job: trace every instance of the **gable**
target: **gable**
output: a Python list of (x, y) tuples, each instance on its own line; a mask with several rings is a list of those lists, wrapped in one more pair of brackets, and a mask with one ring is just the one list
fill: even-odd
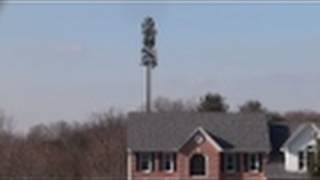
[(219, 152), (221, 152), (223, 150), (221, 146), (201, 127), (199, 127), (195, 129), (186, 140), (178, 149), (182, 149), (185, 145), (192, 141), (194, 142), (192, 143), (199, 145), (205, 142), (207, 142), (215, 149)]
[(281, 149), (283, 151), (290, 151), (294, 152), (304, 148), (309, 145), (314, 144), (315, 142), (316, 137), (319, 136), (320, 132), (318, 127), (315, 124), (311, 123), (304, 123), (306, 124), (302, 124), (295, 130), (284, 144)]

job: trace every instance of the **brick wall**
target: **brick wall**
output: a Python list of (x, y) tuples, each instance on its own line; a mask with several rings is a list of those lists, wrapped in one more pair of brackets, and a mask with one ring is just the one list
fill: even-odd
[[(246, 171), (243, 165), (243, 163), (240, 163), (240, 165), (239, 172), (233, 173), (221, 173), (221, 177), (220, 175), (221, 180), (265, 180), (266, 178), (265, 174), (262, 169), (262, 172), (250, 172)], [(267, 161), (267, 155), (265, 154), (263, 154), (262, 167), (263, 170), (266, 165)], [(240, 161), (243, 162), (244, 157), (244, 153), (240, 153)]]
[(209, 179), (219, 179), (220, 173), (220, 152), (213, 146), (209, 142), (205, 140), (202, 144), (197, 144), (193, 141), (188, 142), (181, 150), (179, 153), (181, 157), (180, 160), (179, 164), (183, 165), (182, 166), (179, 170), (180, 177), (182, 177), (186, 179), (190, 178), (189, 171), (189, 161), (192, 156), (196, 154), (201, 154), (205, 156), (206, 160), (206, 175), (202, 178)]
[[(155, 157), (155, 170), (149, 173), (147, 173), (139, 171), (136, 170), (136, 164), (137, 158), (132, 153), (131, 160), (131, 166), (132, 174), (131, 172), (132, 178), (132, 180), (165, 180), (165, 178), (172, 179), (177, 179), (179, 176), (178, 170), (174, 172), (170, 173), (162, 171), (160, 171), (159, 164), (159, 156), (157, 155)], [(177, 153), (177, 168), (179, 167), (178, 162), (179, 155)], [(157, 154), (159, 153), (155, 153)]]
[(127, 157), (131, 159), (131, 172), (132, 180), (167, 180), (165, 179), (171, 180), (175, 179), (180, 180), (184, 179), (188, 180), (191, 179), (189, 173), (189, 159), (195, 154), (201, 154), (206, 157), (206, 161), (208, 165), (206, 171), (206, 176), (202, 178), (196, 178), (199, 179), (219, 179), (219, 170), (220, 172), (219, 165), (220, 160), (219, 157), (219, 153), (209, 142), (205, 141), (201, 144), (197, 144), (192, 141), (186, 143), (177, 154), (177, 164), (176, 171), (172, 173), (163, 172), (159, 170), (159, 160), (157, 155), (155, 161), (155, 171), (147, 173), (140, 172), (136, 170), (136, 162), (137, 160), (133, 153)]
[[(193, 141), (189, 141), (191, 142), (186, 143), (177, 154), (177, 164), (176, 171), (172, 173), (163, 172), (159, 170), (159, 156), (155, 156), (155, 169), (153, 172), (147, 173), (136, 171), (136, 157), (131, 153), (128, 154), (128, 158), (130, 158), (131, 169), (131, 173), (127, 173), (133, 178), (130, 180), (195, 180), (193, 179), (202, 180), (265, 180), (264, 172), (253, 173), (249, 172), (244, 172), (243, 166), (241, 168), (241, 172), (231, 173), (233, 174), (223, 173), (220, 170), (220, 153), (213, 145), (206, 141), (200, 144), (197, 144)], [(195, 154), (201, 154), (205, 156), (207, 164), (206, 175), (202, 177), (198, 177), (194, 178), (189, 176), (189, 159)], [(264, 157), (264, 165), (265, 163), (266, 155)]]

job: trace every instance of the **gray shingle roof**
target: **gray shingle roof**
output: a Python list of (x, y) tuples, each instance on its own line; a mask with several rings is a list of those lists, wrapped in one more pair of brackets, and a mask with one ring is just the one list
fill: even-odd
[(201, 127), (224, 149), (236, 151), (259, 151), (266, 152), (270, 151), (270, 146), (267, 122), (267, 117), (263, 114), (235, 114), (213, 113), (197, 113), (191, 112), (189, 113), (166, 113), (136, 114), (132, 114), (129, 116), (128, 129), (128, 148), (134, 151), (177, 151), (196, 128)]

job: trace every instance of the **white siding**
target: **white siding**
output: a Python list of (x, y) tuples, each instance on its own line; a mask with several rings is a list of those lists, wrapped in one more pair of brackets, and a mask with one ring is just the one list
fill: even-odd
[(294, 172), (298, 171), (298, 155), (295, 153), (291, 153), (293, 152), (286, 151), (285, 154), (285, 170), (292, 172)]
[(304, 150), (307, 146), (312, 145), (312, 146), (316, 144), (315, 136), (314, 136), (317, 131), (310, 125), (311, 126), (306, 126), (293, 140), (288, 144), (287, 145), (284, 150), (285, 164), (285, 170), (292, 172), (304, 172), (300, 170), (299, 169), (299, 158), (298, 160), (299, 155), (299, 151)]

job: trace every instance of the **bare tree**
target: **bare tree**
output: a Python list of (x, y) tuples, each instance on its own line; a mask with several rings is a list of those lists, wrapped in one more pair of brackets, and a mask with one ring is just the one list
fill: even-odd
[(182, 100), (172, 100), (168, 98), (164, 97), (159, 97), (155, 99), (153, 103), (153, 110), (156, 112), (188, 112), (195, 111), (196, 109), (195, 104), (191, 102), (187, 102)]
[(299, 110), (297, 111), (290, 111), (285, 113), (284, 116), (285, 119), (290, 120), (307, 121), (320, 121), (320, 113), (315, 111), (307, 110)]

